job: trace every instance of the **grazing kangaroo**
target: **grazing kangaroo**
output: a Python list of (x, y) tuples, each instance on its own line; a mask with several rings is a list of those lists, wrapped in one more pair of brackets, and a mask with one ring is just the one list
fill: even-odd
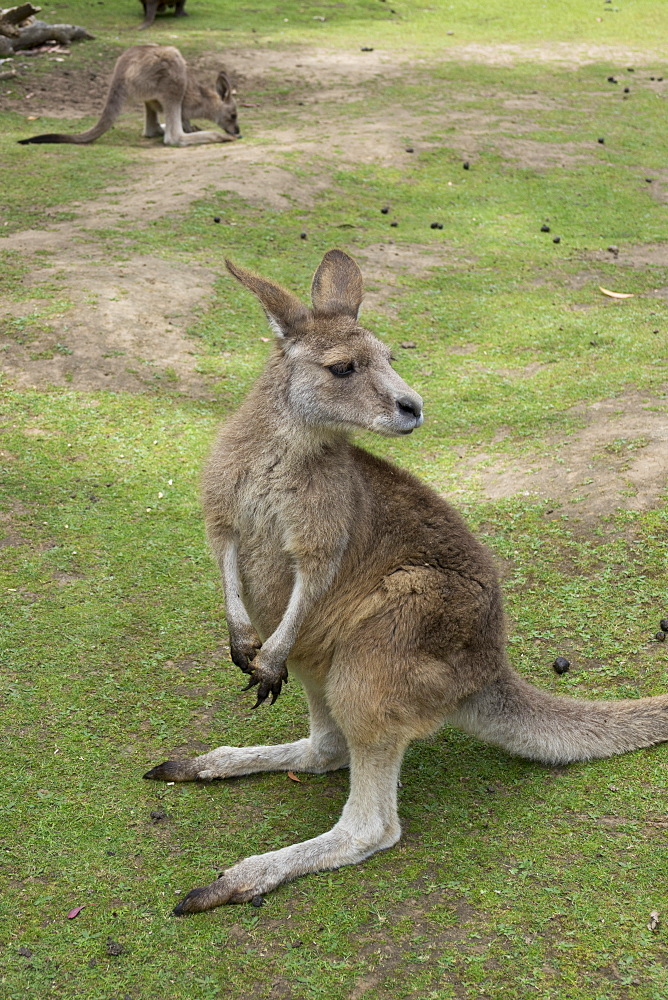
[(162, 12), (171, 7), (175, 8), (174, 12), (176, 17), (188, 16), (184, 9), (186, 0), (141, 0), (144, 10), (144, 20), (137, 30), (142, 30), (151, 26), (154, 22), (157, 12)]
[[(176, 47), (148, 44), (130, 47), (119, 58), (114, 67), (104, 108), (98, 121), (91, 129), (79, 134), (48, 133), (20, 140), (20, 144), (43, 143), (91, 144), (114, 124), (124, 104), (130, 101), (142, 101), (145, 105), (144, 137), (163, 136), (165, 145), (179, 146), (232, 141), (239, 135), (236, 104), (226, 72), (220, 71), (214, 88), (200, 84), (188, 68), (185, 59)], [(194, 117), (202, 117), (215, 122), (224, 132), (198, 130), (189, 120)], [(158, 113), (164, 110), (165, 126), (159, 124)]]
[(165, 762), (146, 773), (147, 778), (171, 781), (208, 780), (270, 770), (325, 771), (350, 766), (350, 795), (340, 818), (331, 830), (306, 841), (240, 861), (207, 887), (192, 889), (173, 911), (179, 915), (250, 900), (302, 874), (356, 863), (398, 841), (397, 786), (402, 758), (409, 742), (432, 733), (446, 722), (515, 754), (551, 764), (608, 756), (668, 740), (668, 696), (613, 702), (594, 702), (554, 696), (529, 684), (511, 669), (504, 650), (505, 630), (500, 590), (492, 559), (451, 505), (408, 472), (353, 445), (349, 434), (360, 428), (388, 436), (409, 434), (422, 424), (422, 399), (393, 371), (389, 349), (356, 322), (362, 298), (362, 276), (354, 260), (336, 248), (325, 254), (312, 282), (312, 309), (278, 285), (227, 261), (228, 271), (260, 299), (277, 338), (269, 363), (237, 413), (223, 426), (204, 476), (203, 497), (209, 540), (222, 572), (232, 659), (258, 688), (256, 705), (277, 698), (290, 670), (306, 690), (310, 713), (310, 737), (286, 745), (237, 748), (223, 746), (190, 760)]

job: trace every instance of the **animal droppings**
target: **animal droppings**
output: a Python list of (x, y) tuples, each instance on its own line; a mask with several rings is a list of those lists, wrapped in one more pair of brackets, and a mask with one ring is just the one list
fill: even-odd
[[(663, 632), (668, 632), (668, 618), (663, 618), (660, 622), (660, 627)], [(653, 332), (657, 332), (659, 331), (655, 331)]]
[(624, 93), (627, 94), (631, 93), (630, 92), (630, 88), (629, 87), (625, 87), (624, 89)]
[(551, 231), (550, 226), (546, 225), (548, 224), (543, 224), (540, 231), (544, 233), (547, 233)]
[(253, 897), (250, 902), (250, 905), (256, 908), (263, 906), (265, 901), (263, 895), (259, 894)]
[(613, 76), (608, 76), (607, 78), (607, 82), (615, 84), (618, 82), (616, 78)]
[(106, 950), (107, 954), (111, 956), (119, 956), (124, 950), (123, 945), (109, 938), (107, 941)]
[(617, 256), (619, 252), (619, 248), (615, 245), (610, 245), (607, 247), (607, 251), (612, 254), (616, 257)]
[(388, 214), (390, 210), (388, 206), (385, 206), (380, 209), (380, 210), (382, 214)]
[(570, 661), (562, 656), (558, 656), (554, 661), (552, 666), (554, 670), (557, 674), (561, 675), (568, 671), (570, 667)]
[(645, 178), (645, 181), (648, 183), (653, 183), (653, 178)]
[(656, 641), (660, 642), (664, 642), (666, 639), (667, 633), (662, 630), (655, 633), (655, 637)]
[(414, 148), (412, 147), (406, 147), (405, 150), (408, 153), (412, 153), (414, 152)]
[(605, 138), (601, 137), (600, 136), (597, 140), (598, 143), (601, 144), (605, 144)]
[(361, 51), (364, 52), (370, 52), (374, 51), (374, 48), (372, 47), (368, 47), (364, 46), (366, 47), (361, 47)]
[(468, 170), (470, 169), (470, 165), (469, 161), (464, 161), (463, 164), (463, 168), (464, 170)]
[(561, 238), (558, 236), (557, 236), (553, 238), (553, 243), (558, 244), (560, 243)]
[(429, 225), (431, 229), (443, 229), (443, 224), (438, 222), (433, 222)]
[(221, 221), (221, 217), (217, 216), (215, 217), (213, 217), (213, 222), (216, 223), (220, 223)]
[(300, 235), (300, 239), (305, 240), (308, 238), (306, 232), (301, 232)]
[(396, 227), (398, 226), (398, 222), (394, 221), (390, 223), (391, 227)]

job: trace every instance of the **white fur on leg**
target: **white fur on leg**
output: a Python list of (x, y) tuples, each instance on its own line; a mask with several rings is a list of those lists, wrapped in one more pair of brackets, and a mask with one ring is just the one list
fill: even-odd
[(366, 748), (351, 754), (351, 792), (340, 819), (330, 831), (319, 836), (276, 851), (249, 857), (224, 872), (216, 882), (190, 892), (174, 911), (178, 915), (210, 909), (228, 902), (245, 902), (301, 875), (357, 863), (379, 850), (391, 847), (400, 837), (400, 826), (397, 813), (397, 783), (403, 750)]

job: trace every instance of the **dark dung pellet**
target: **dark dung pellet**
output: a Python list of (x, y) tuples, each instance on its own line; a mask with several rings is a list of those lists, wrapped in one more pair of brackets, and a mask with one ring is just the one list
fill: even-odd
[(560, 675), (568, 671), (570, 667), (570, 661), (564, 657), (558, 656), (553, 663), (553, 668), (556, 673)]

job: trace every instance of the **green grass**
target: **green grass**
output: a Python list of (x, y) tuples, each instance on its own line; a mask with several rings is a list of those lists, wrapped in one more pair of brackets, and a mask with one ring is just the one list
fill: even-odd
[[(292, 44), (399, 49), (428, 59), (310, 110), (294, 105), (295, 84), (276, 102), (269, 87), (251, 121), (273, 136), (272, 156), (306, 184), (311, 175), (330, 182), (311, 203), (270, 210), (218, 189), (178, 213), (79, 231), (72, 251), (125, 261), (148, 254), (221, 273), (210, 302), (187, 331), (213, 402), (190, 399), (169, 379), (142, 394), (27, 389), (0, 382), (0, 576), (0, 691), (5, 791), (0, 806), (0, 995), (89, 1000), (383, 998), (663, 1000), (668, 996), (665, 877), (666, 749), (564, 769), (548, 769), (512, 759), (451, 730), (409, 748), (402, 773), (402, 843), (358, 867), (315, 875), (277, 889), (260, 909), (233, 906), (179, 922), (168, 914), (180, 895), (236, 860), (322, 832), (336, 819), (348, 793), (346, 772), (292, 780), (267, 774), (204, 786), (143, 783), (141, 773), (165, 757), (218, 745), (282, 742), (305, 734), (305, 703), (291, 684), (275, 707), (254, 712), (228, 657), (220, 585), (204, 542), (198, 495), (200, 470), (219, 418), (242, 398), (267, 354), (265, 318), (246, 294), (222, 275), (227, 254), (305, 294), (322, 252), (337, 244), (355, 255), (392, 238), (400, 250), (420, 247), (434, 267), (398, 273), (386, 302), (363, 317), (394, 349), (399, 370), (426, 398), (427, 424), (407, 441), (364, 441), (456, 497), (469, 522), (500, 559), (509, 618), (509, 652), (515, 668), (544, 688), (585, 697), (637, 697), (667, 690), (666, 647), (651, 640), (666, 606), (667, 510), (663, 501), (641, 512), (617, 508), (595, 521), (559, 496), (488, 500), (462, 456), (538, 465), (567, 447), (587, 405), (633, 392), (662, 413), (666, 407), (665, 266), (616, 266), (605, 248), (666, 243), (664, 96), (653, 80), (666, 66), (609, 61), (567, 70), (525, 57), (503, 68), (451, 58), (456, 45), (584, 43), (665, 49), (666, 20), (654, 2), (524, 4), (364, 1), (339, 5), (191, 3), (190, 19), (163, 18), (138, 38), (139, 3), (90, 5), (73, 0), (45, 10), (51, 20), (86, 24), (98, 38), (74, 48), (68, 66), (86, 68), (137, 41), (172, 39), (188, 54), (256, 44), (263, 55)], [(2, 113), (6, 235), (83, 216), (82, 204), (142, 176), (136, 124), (122, 124), (89, 149), (14, 146), (27, 129), (23, 115)], [(67, 325), (75, 293), (59, 279), (57, 255), (2, 249), (0, 287), (9, 307), (0, 322), (0, 351), (22, 345), (30, 352), (46, 330), (54, 358), (76, 346)], [(352, 163), (341, 154), (280, 152), (281, 127), (317, 120), (342, 133), (355, 115), (387, 115), (400, 107), (399, 140), (416, 151), (391, 167)], [(611, 438), (599, 461), (630, 461), (648, 442), (640, 435)], [(635, 293), (621, 303), (601, 296), (598, 285)], [(557, 653), (574, 664), (562, 678), (550, 670)], [(54, 271), (39, 284), (27, 281), (34, 265)], [(61, 70), (40, 59), (31, 79)], [(658, 932), (647, 928), (653, 909), (663, 914)]]

